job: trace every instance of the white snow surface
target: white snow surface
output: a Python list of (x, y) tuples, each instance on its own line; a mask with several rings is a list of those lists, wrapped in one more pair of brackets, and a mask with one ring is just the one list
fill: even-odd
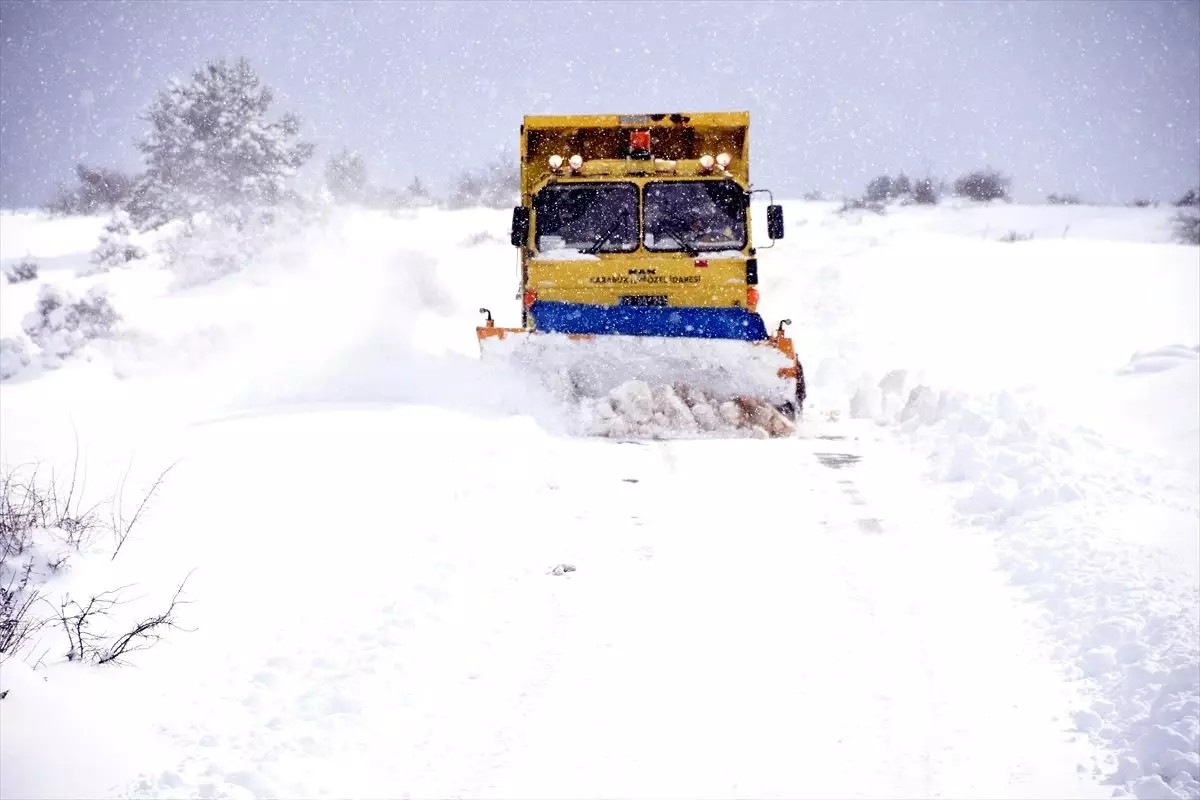
[[(761, 307), (769, 327), (786, 316), (809, 380), (809, 404), (794, 436), (766, 441), (731, 436), (631, 441), (579, 434), (580, 415), (595, 422), (596, 399), (578, 404), (478, 355), (479, 306), (491, 307), (500, 326), (519, 322), (515, 260), (504, 211), (335, 212), (216, 280), (181, 289), (157, 256), (106, 275), (79, 277), (105, 220), (50, 220), (29, 212), (0, 214), (0, 262), (38, 260), (39, 281), (0, 285), (0, 336), (18, 341), (0, 387), (0, 453), (6, 470), (35, 462), (68, 475), (79, 448), (85, 506), (121, 491), (126, 515), (164, 469), (175, 463), (116, 559), (99, 547), (44, 584), (48, 604), (133, 583), (138, 601), (109, 621), (116, 629), (163, 602), (188, 575), (179, 629), (120, 667), (64, 663), (65, 644), (55, 624), (0, 668), (0, 797), (59, 797), (1200, 797), (1200, 272), (1197, 249), (1170, 243), (1170, 209), (954, 205), (838, 215), (834, 204), (787, 202), (788, 238), (760, 253)], [(81, 297), (102, 284), (121, 321), (49, 367), (19, 326), (45, 282)], [(649, 383), (604, 387), (612, 410), (670, 408), (673, 393)], [(999, 242), (1012, 229), (1033, 239)]]

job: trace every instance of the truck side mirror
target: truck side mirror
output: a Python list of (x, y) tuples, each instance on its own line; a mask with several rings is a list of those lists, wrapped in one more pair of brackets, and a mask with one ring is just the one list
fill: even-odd
[(767, 209), (768, 233), (768, 237), (772, 240), (776, 240), (784, 238), (784, 222), (783, 209), (781, 205), (769, 205)]
[(511, 233), (511, 244), (515, 247), (519, 247), (525, 245), (527, 241), (530, 229), (530, 209), (523, 206), (518, 206), (513, 208), (513, 215)]

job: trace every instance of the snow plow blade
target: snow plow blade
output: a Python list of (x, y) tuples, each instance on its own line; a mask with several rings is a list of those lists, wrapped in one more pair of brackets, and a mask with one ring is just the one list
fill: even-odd
[(533, 377), (564, 402), (578, 402), (592, 419), (594, 431), (635, 438), (653, 428), (657, 436), (665, 429), (684, 435), (734, 429), (749, 430), (758, 436), (779, 437), (793, 434), (804, 396), (804, 380), (790, 339), (783, 334), (783, 324), (767, 340), (751, 341), (729, 339), (644, 336), (613, 334), (566, 334), (497, 326), (491, 320), (476, 329), (483, 360), (504, 363), (517, 371)]

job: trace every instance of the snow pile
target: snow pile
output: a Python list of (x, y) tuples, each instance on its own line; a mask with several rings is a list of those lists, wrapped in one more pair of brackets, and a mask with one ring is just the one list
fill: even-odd
[[(957, 520), (993, 540), (996, 559), (1018, 592), (1043, 612), (1044, 632), (1063, 668), (1091, 696), (1075, 710), (1074, 725), (1110, 756), (1104, 770), (1119, 796), (1200, 798), (1196, 760), (1200, 747), (1200, 429), (1200, 279), (1194, 249), (1171, 243), (1170, 210), (1066, 207), (975, 206), (889, 209), (886, 215), (841, 220), (829, 207), (800, 204), (803, 228), (763, 263), (762, 309), (794, 318), (792, 331), (809, 377), (810, 404), (873, 424), (881, 437), (896, 437), (942, 489)], [(1010, 243), (995, 241), (1013, 230), (1033, 240)]]
[(589, 339), (574, 339), (567, 335), (538, 333), (487, 339), (482, 347), (485, 360), (504, 365), (543, 382), (568, 400), (584, 397), (604, 397), (631, 379), (664, 386), (686, 384), (720, 401), (749, 395), (780, 404), (794, 399), (794, 387), (779, 376), (779, 370), (793, 364), (776, 348), (735, 340), (597, 336)]
[[(933, 461), (936, 477), (954, 486), (955, 505), (964, 522), (995, 531), (998, 558), (1017, 586), (1048, 610), (1049, 633), (1076, 678), (1094, 683), (1096, 700), (1075, 714), (1076, 727), (1118, 753), (1114, 776), (1139, 797), (1194, 798), (1200, 795), (1196, 755), (1200, 750), (1200, 630), (1196, 616), (1200, 598), (1196, 579), (1198, 510), (1195, 480), (1143, 462), (1135, 454), (1109, 444), (1099, 432), (1057, 423), (1051, 411), (1003, 391), (983, 397), (917, 387), (897, 419), (897, 427)], [(1194, 494), (1190, 503), (1182, 499), (1189, 483)]]
[(555, 398), (573, 416), (578, 434), (623, 438), (680, 438), (734, 434), (762, 437), (787, 436), (795, 427), (776, 408), (795, 401), (795, 382), (780, 378), (779, 370), (791, 364), (775, 347), (728, 340), (666, 339), (650, 337), (596, 337), (578, 340), (562, 334), (537, 334), (487, 338), (483, 348), (485, 362), (504, 368)]
[(651, 439), (688, 438), (708, 434), (742, 434), (758, 438), (787, 436), (795, 431), (795, 425), (770, 404), (751, 399), (717, 400), (694, 387), (683, 385), (652, 385), (639, 379), (622, 383), (602, 398), (582, 398), (580, 405), (583, 433), (618, 438)]
[(1200, 346), (1193, 346), (1173, 345), (1142, 352), (1135, 352), (1128, 363), (1120, 369), (1120, 374), (1137, 374), (1149, 372), (1161, 372), (1181, 366), (1193, 364), (1200, 360)]

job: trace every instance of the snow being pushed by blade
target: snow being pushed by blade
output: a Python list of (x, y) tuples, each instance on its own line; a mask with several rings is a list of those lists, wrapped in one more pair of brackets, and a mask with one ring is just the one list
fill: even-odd
[(718, 400), (691, 386), (651, 385), (645, 381), (633, 380), (620, 385), (601, 398), (584, 398), (580, 401), (581, 423), (585, 434), (621, 438), (651, 438), (658, 439), (692, 437), (707, 435), (743, 435), (762, 438), (787, 436), (794, 432), (796, 426), (773, 406), (756, 398)]
[(789, 435), (795, 427), (776, 407), (795, 402), (795, 380), (779, 376), (779, 369), (791, 366), (790, 360), (774, 347), (733, 340), (615, 336), (575, 339), (563, 334), (528, 333), (484, 340), (484, 358), (504, 363), (517, 372), (535, 379), (559, 401), (577, 408), (576, 423), (580, 434), (623, 438), (667, 438), (738, 434), (765, 438)]

